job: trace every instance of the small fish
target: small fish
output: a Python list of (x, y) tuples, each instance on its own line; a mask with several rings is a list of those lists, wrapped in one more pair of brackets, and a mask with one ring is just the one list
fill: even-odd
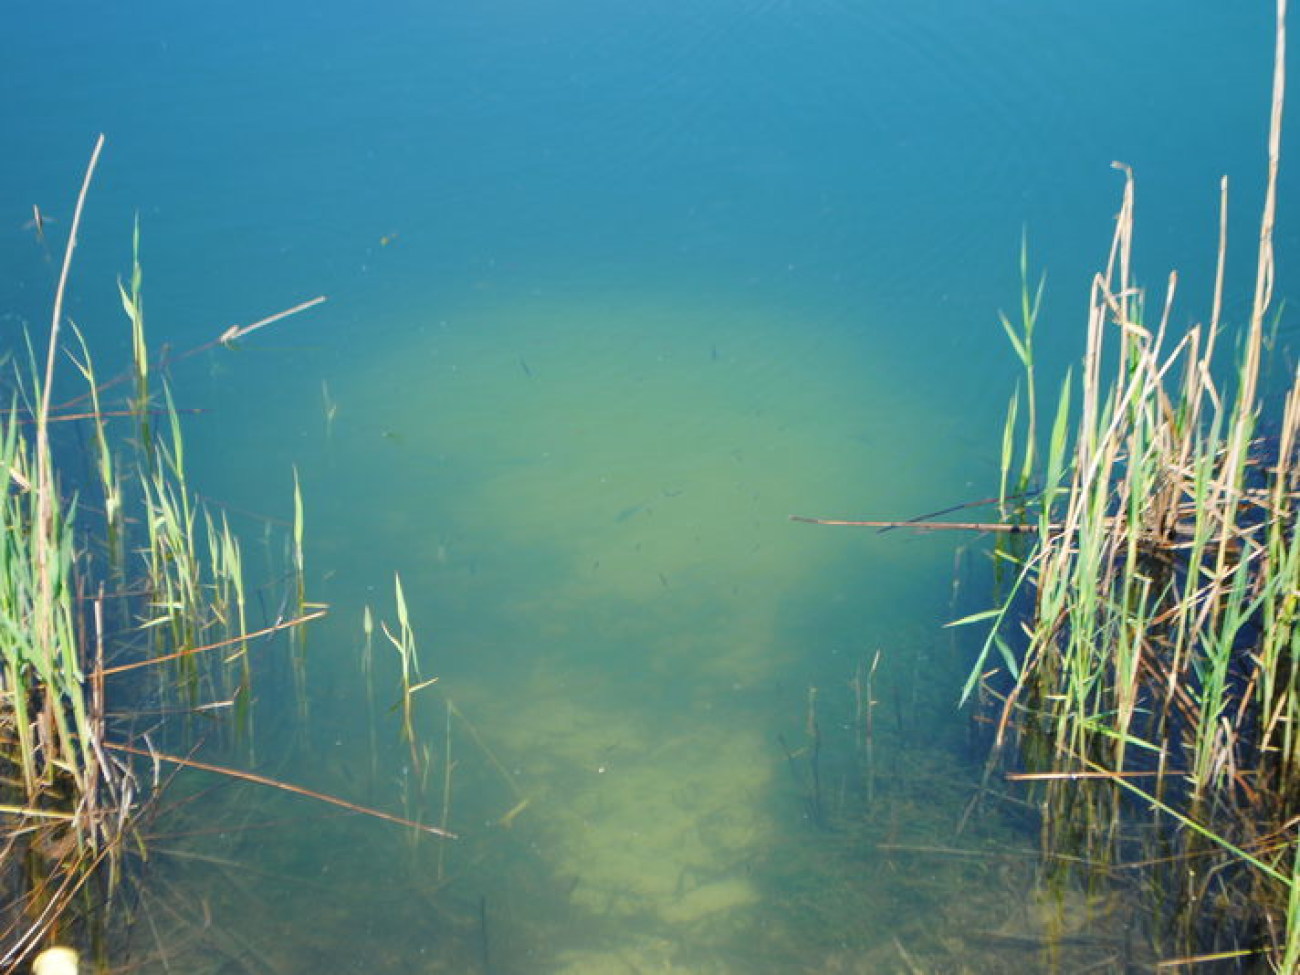
[(529, 379), (533, 378), (533, 373), (526, 360), (521, 355), (518, 359), (519, 364), (525, 374)]
[(332, 399), (327, 381), (322, 380), (322, 399), (324, 407), (326, 435), (329, 439), (332, 435), (332, 428), (338, 409), (337, 403)]
[(645, 501), (631, 505), (621, 510), (614, 518), (614, 523), (622, 523), (631, 519), (643, 511), (648, 509), (649, 501)]
[(38, 205), (32, 204), (33, 217), (23, 225), (23, 230), (33, 230), (38, 242), (44, 247), (47, 243), (45, 235), (45, 228), (48, 223), (58, 222), (42, 213)]

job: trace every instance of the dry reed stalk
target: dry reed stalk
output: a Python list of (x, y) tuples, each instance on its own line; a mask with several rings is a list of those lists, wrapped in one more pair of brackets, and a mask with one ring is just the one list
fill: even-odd
[(293, 794), (338, 807), (352, 812), (446, 838), (456, 838), (456, 834), (438, 826), (428, 825), (371, 808), (362, 806), (340, 798), (265, 776), (233, 768), (202, 762), (190, 757), (175, 756), (115, 742), (106, 742), (103, 746), (111, 750), (187, 768), (208, 772)]

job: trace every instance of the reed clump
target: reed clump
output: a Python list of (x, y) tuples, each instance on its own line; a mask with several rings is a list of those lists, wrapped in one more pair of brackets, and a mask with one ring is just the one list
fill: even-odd
[[(137, 226), (133, 268), (119, 290), (132, 335), (133, 360), (126, 374), (105, 382), (97, 377), (87, 344), (62, 310), (86, 194), (103, 145), (102, 136), (94, 150), (75, 209), (41, 364), (29, 343), (29, 365), (9, 376), (9, 408), (0, 413), (0, 806), (0, 972), (14, 971), (50, 938), (90, 944), (86, 918), (101, 918), (113, 898), (128, 852), (145, 850), (137, 825), (155, 797), (167, 743), (194, 742), (191, 724), (202, 714), (205, 734), (251, 750), (251, 642), (319, 616), (324, 609), (306, 602), (301, 575), (301, 502), (295, 486), (295, 560), (279, 618), (252, 630), (240, 544), (225, 519), (201, 507), (187, 481), (184, 438), (171, 391), (151, 360), (145, 337)], [(84, 392), (59, 406), (52, 399), (58, 361), (70, 357), (84, 382)], [(93, 473), (88, 482), (70, 472), (83, 470), (80, 453), (62, 448), (51, 432), (79, 424)], [(130, 390), (122, 409), (109, 408), (103, 398), (120, 385)]]
[(1277, 49), (1267, 191), (1262, 216), (1253, 304), (1228, 381), (1220, 381), (1228, 193), (1223, 181), (1216, 284), (1209, 322), (1176, 335), (1169, 324), (1178, 280), (1173, 273), (1155, 307), (1133, 277), (1134, 179), (1125, 166), (1123, 198), (1106, 266), (1092, 282), (1083, 362), (1060, 392), (1044, 458), (1037, 453), (1032, 341), (1039, 296), (1026, 281), (1020, 323), (1003, 322), (1027, 372), (1020, 391), (1031, 407), (1021, 415), (1014, 397), (1004, 436), (1002, 514), (1010, 527), (995, 555), (1006, 571), (1009, 592), (1001, 607), (966, 619), (994, 622), (965, 692), (980, 690), (997, 700), (995, 756), (1008, 757), (1007, 743), (1018, 745), (1018, 780), (1030, 782), (1049, 859), (1138, 877), (1159, 922), (1151, 927), (1160, 949), (1196, 960), (1237, 960), (1296, 972), (1300, 953), (1300, 517), (1300, 370), (1278, 403), (1264, 394), (1263, 365), (1274, 287), (1273, 234), (1284, 74), (1285, 1), (1278, 3)]

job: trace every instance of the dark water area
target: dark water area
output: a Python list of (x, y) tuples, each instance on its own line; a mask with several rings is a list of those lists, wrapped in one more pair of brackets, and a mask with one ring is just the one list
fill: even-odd
[[(306, 502), (308, 589), (331, 613), (309, 631), (310, 717), (302, 725), (284, 669), (271, 665), (259, 692), (261, 772), (398, 814), (439, 822), (450, 767), (449, 842), (241, 785), (184, 779), (153, 868), (162, 901), (122, 962), (144, 972), (203, 956), (208, 970), (522, 973), (996, 971), (1038, 966), (1032, 836), (1014, 816), (977, 821), (953, 837), (980, 771), (957, 700), (978, 637), (942, 625), (987, 604), (991, 585), (982, 541), (950, 535), (873, 534), (790, 523), (788, 515), (902, 519), (995, 493), (1004, 409), (1019, 372), (996, 315), (1017, 308), (1020, 240), (1048, 282), (1038, 342), (1045, 397), (1082, 345), (1088, 281), (1105, 258), (1127, 163), (1137, 173), (1137, 274), (1155, 291), (1178, 268), (1177, 326), (1205, 320), (1213, 283), (1220, 176), (1232, 181), (1228, 321), (1246, 317), (1263, 183), (1274, 19), (1270, 3), (840, 2), (585, 3), (16, 5), (0, 40), (8, 150), (0, 160), (0, 323), (8, 347), (44, 328), (76, 191), (96, 133), (108, 140), (87, 208), (68, 306), (107, 374), (126, 364), (131, 343), (115, 284), (129, 269), (137, 214), (150, 340), (179, 352), (319, 294), (326, 304), (171, 369), (177, 403), (187, 409), (189, 479), (244, 536), (250, 575), (260, 582), (277, 556), (256, 514), (288, 520), (296, 469)], [(364, 614), (395, 624), (394, 574), (400, 574), (427, 679), (415, 712), (432, 774), (421, 783), (395, 723), (397, 655), (376, 629), (373, 693), (360, 668)], [(1300, 144), (1286, 134), (1278, 229), (1279, 297), (1287, 294), (1298, 237), (1289, 216)], [(51, 218), (45, 245), (27, 227), (34, 203)]]

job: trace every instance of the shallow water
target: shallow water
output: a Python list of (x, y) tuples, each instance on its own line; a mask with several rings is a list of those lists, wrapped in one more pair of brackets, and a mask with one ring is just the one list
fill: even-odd
[[(1039, 964), (1026, 836), (990, 815), (953, 838), (979, 771), (956, 700), (973, 648), (941, 624), (982, 606), (990, 585), (978, 540), (794, 525), (788, 515), (901, 519), (995, 493), (1003, 410), (1017, 371), (995, 315), (1017, 305), (1020, 236), (1050, 278), (1038, 351), (1048, 377), (1078, 351), (1088, 276), (1105, 254), (1121, 184), (1112, 159), (1138, 172), (1139, 273), (1154, 284), (1181, 270), (1180, 322), (1202, 319), (1211, 284), (1219, 175), (1233, 179), (1232, 280), (1248, 284), (1253, 211), (1261, 191), (1272, 13), (1261, 5), (996, 3), (398, 4), (368, 14), (344, 5), (137, 6), (134, 11), (27, 9), (0, 41), (12, 149), (0, 162), (0, 301), (8, 337), (47, 318), (57, 250), (94, 133), (109, 135), (78, 256), (71, 310), (109, 372), (129, 347), (113, 279), (129, 268), (131, 219), (139, 213), (152, 341), (182, 350), (319, 293), (326, 305), (173, 369), (178, 401), (189, 408), (190, 478), (244, 533), (252, 573), (272, 573), (257, 513), (288, 519), (294, 468), (307, 501), (309, 595), (331, 606), (309, 637), (310, 719), (295, 726), (290, 681), (274, 662), (260, 685), (262, 771), (391, 812), (441, 822), (447, 767), (453, 788), (445, 819), (461, 838), (443, 842), (244, 786), (226, 785), (163, 817), (154, 874), (162, 898), (125, 959), (145, 971), (203, 956), (211, 971), (757, 972), (980, 971)], [(429, 687), (417, 694), (416, 719), (433, 771), (424, 784), (395, 724), (396, 656), (379, 635), (372, 694), (359, 668), (364, 608), (394, 624), (393, 574), (400, 573)], [(54, 219), (47, 248), (22, 226), (35, 202)], [(1283, 287), (1296, 239), (1284, 220), (1278, 236)]]

